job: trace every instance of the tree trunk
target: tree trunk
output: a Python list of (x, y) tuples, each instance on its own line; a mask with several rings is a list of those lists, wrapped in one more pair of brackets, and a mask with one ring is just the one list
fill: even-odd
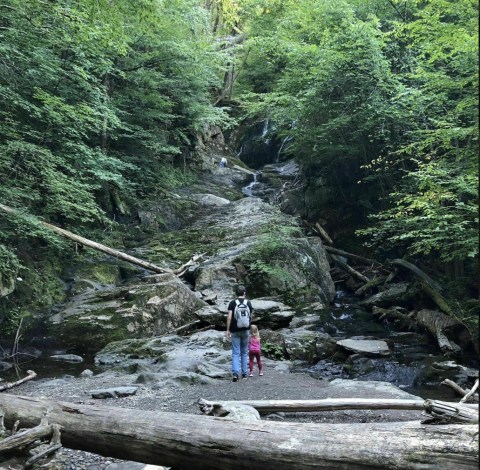
[[(202, 399), (198, 401), (200, 405), (208, 405), (213, 406), (217, 404), (241, 404), (253, 407), (258, 411), (262, 413), (281, 412), (301, 412), (328, 411), (360, 409), (385, 409), (408, 410), (423, 410), (427, 409), (427, 402), (422, 399), (413, 399), (409, 400), (401, 399), (371, 399), (349, 398), (338, 398), (334, 399), (326, 398), (328, 399), (310, 400), (250, 400), (228, 401), (211, 401)], [(478, 421), (478, 406), (455, 403), (441, 402), (436, 402), (451, 407), (455, 407), (461, 410), (468, 410), (472, 409), (473, 416), (476, 414)], [(469, 410), (464, 412), (469, 415)], [(432, 402), (428, 401), (429, 407)]]
[(62, 445), (116, 458), (186, 469), (226, 470), (260, 468), (264, 470), (301, 470), (327, 468), (350, 470), (355, 469), (477, 469), (478, 463), (477, 427), (469, 425), (449, 425), (427, 426), (414, 422), (394, 423), (327, 424), (284, 423), (263, 421), (249, 422), (202, 416), (86, 405), (0, 394), (0, 408), (4, 409), (7, 426), (19, 418), (24, 426), (36, 426), (45, 414), (50, 422), (62, 425)]
[[(67, 238), (90, 248), (100, 251), (117, 258), (139, 266), (150, 271), (158, 273), (173, 273), (173, 271), (166, 268), (162, 268), (151, 263), (134, 257), (119, 251), (77, 235), (71, 232), (42, 221), (37, 221), (43, 226), (50, 230)], [(2, 204), (0, 204), (0, 209), (1, 209), (10, 214), (19, 215), (18, 211)]]

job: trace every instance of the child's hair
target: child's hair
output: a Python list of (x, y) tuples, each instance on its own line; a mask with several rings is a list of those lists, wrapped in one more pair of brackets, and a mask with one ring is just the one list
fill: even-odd
[(259, 337), (259, 331), (257, 326), (252, 324), (250, 327), (250, 333), (252, 336)]

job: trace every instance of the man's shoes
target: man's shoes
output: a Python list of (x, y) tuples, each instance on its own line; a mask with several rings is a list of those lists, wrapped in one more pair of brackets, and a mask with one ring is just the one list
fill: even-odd
[(232, 380), (233, 382), (237, 382), (238, 380), (238, 376), (237, 374), (233, 374)]
[(247, 375), (246, 374), (242, 374), (242, 378), (243, 380), (247, 380)]
[(261, 372), (260, 370), (259, 375), (259, 376), (263, 376), (264, 375), (262, 370)]
[(253, 373), (251, 372), (250, 371), (249, 377), (253, 377)]

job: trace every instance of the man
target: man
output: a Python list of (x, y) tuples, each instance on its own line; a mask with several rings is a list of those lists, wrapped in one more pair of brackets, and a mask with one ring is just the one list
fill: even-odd
[[(237, 299), (231, 301), (228, 306), (227, 327), (226, 333), (227, 337), (231, 338), (232, 350), (232, 378), (233, 382), (238, 381), (241, 369), (242, 378), (247, 380), (247, 370), (248, 348), (250, 321), (253, 310), (251, 302), (246, 299), (246, 290), (244, 286), (238, 286), (236, 291), (237, 295)], [(239, 308), (247, 311), (249, 317), (247, 322), (238, 321), (235, 317), (235, 310), (239, 311)], [(238, 323), (245, 325), (243, 326), (238, 326)]]
[(225, 168), (227, 165), (227, 161), (226, 157), (222, 157), (220, 161), (220, 166), (221, 168)]

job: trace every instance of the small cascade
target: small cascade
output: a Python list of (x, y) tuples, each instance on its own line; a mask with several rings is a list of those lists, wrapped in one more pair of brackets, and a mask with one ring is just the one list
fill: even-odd
[(257, 171), (253, 176), (253, 181), (248, 184), (247, 186), (242, 189), (243, 194), (244, 194), (249, 197), (253, 197), (256, 188), (260, 183), (258, 182), (258, 178), (260, 174), (261, 173)]
[(264, 122), (263, 130), (261, 136), (261, 138), (265, 140), (266, 143), (270, 142), (269, 141), (269, 139), (265, 139), (266, 135), (267, 136), (269, 128), (269, 121), (267, 118)]
[(281, 144), (277, 153), (275, 163), (279, 163), (280, 159), (280, 156), (286, 144), (291, 140), (291, 136), (287, 136), (283, 138)]

